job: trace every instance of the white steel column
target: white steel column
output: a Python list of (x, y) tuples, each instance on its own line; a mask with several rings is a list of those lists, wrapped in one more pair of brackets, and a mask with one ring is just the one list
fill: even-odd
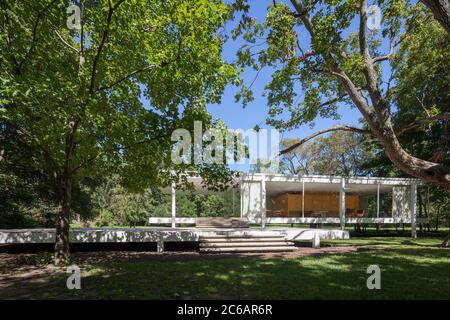
[(240, 194), (240, 216), (242, 219), (243, 215), (243, 196), (244, 192), (243, 191), (243, 182), (244, 181), (240, 180), (240, 188), (239, 186)]
[(339, 213), (341, 229), (344, 229), (345, 227), (345, 212), (346, 208), (345, 201), (345, 179), (343, 176), (341, 179), (339, 197)]
[(302, 218), (304, 218), (304, 212), (305, 196), (305, 184), (303, 178), (302, 179)]
[(176, 187), (175, 182), (172, 182), (171, 189), (172, 204), (171, 213), (171, 222), (172, 228), (175, 228), (176, 226), (175, 220), (176, 216)]
[(261, 227), (264, 228), (265, 228), (266, 220), (266, 185), (265, 181), (266, 177), (265, 175), (262, 176), (261, 185)]
[(232, 208), (233, 214), (234, 217), (235, 215), (235, 192), (234, 188), (230, 189), (232, 190), (232, 204), (233, 210)]
[(380, 208), (380, 184), (377, 184), (377, 218), (379, 218)]
[(413, 182), (410, 187), (410, 204), (411, 224), (411, 235), (412, 239), (417, 237), (416, 228), (416, 211), (417, 191), (417, 186), (415, 182)]

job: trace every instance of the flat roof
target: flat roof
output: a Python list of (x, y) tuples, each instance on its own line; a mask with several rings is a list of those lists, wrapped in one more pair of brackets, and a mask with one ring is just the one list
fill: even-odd
[(269, 182), (272, 181), (300, 182), (305, 181), (303, 182), (334, 183), (340, 183), (341, 179), (345, 179), (346, 183), (353, 184), (390, 184), (409, 185), (413, 183), (418, 184), (423, 184), (422, 180), (415, 178), (386, 177), (348, 176), (350, 177), (343, 176), (321, 175), (300, 175), (264, 173), (243, 173), (241, 176), (241, 180), (260, 180), (264, 179)]
[[(295, 191), (302, 191), (303, 181), (305, 184), (305, 190), (312, 191), (319, 191), (338, 192), (341, 184), (341, 179), (345, 179), (345, 188), (347, 192), (370, 193), (375, 192), (380, 184), (380, 192), (390, 192), (394, 186), (408, 186), (412, 184), (421, 185), (425, 184), (421, 180), (414, 178), (384, 177), (376, 177), (354, 176), (347, 177), (341, 176), (313, 175), (299, 175), (263, 173), (244, 173), (242, 172), (234, 177), (234, 183), (237, 185), (243, 182), (256, 182), (266, 180), (266, 188), (270, 194), (275, 189), (286, 192)], [(195, 189), (199, 191), (207, 191), (202, 184), (202, 178), (199, 176), (188, 176), (187, 180), (192, 183)], [(164, 188), (165, 192), (169, 192), (170, 188)]]

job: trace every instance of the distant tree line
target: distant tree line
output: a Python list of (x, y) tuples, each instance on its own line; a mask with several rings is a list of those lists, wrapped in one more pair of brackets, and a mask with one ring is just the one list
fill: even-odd
[[(81, 182), (75, 189), (70, 221), (77, 226), (91, 227), (124, 226), (147, 226), (149, 217), (171, 217), (171, 197), (170, 190), (151, 188), (137, 192), (129, 191), (122, 186), (118, 175), (110, 178), (102, 181), (86, 180)], [(53, 227), (55, 222), (55, 214), (58, 208), (45, 193), (42, 185), (28, 177), (20, 177), (11, 173), (0, 175), (0, 228)], [(177, 216), (183, 217), (210, 216), (238, 216), (240, 212), (240, 195), (238, 189), (222, 191), (199, 191), (186, 188), (177, 190), (176, 197)]]

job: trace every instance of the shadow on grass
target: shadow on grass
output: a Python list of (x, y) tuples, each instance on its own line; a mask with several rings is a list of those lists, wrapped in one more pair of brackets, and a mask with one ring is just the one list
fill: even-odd
[[(394, 299), (450, 299), (450, 250), (440, 249), (424, 249), (419, 247), (370, 251), (289, 259), (276, 258), (263, 260), (255, 257), (241, 258), (212, 259), (185, 261), (157, 261), (111, 262), (94, 265), (83, 268), (82, 290), (66, 290), (66, 276), (62, 274), (44, 276), (39, 279), (32, 279), (1, 288), (0, 298), (122, 299)], [(368, 290), (366, 286), (367, 266), (377, 264), (381, 269), (381, 290)]]

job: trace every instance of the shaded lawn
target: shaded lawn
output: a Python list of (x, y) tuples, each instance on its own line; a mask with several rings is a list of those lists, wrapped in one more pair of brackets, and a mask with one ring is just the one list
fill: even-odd
[[(82, 268), (83, 273), (81, 290), (66, 290), (66, 276), (62, 274), (50, 274), (36, 282), (23, 283), (0, 290), (0, 298), (24, 297), (26, 298), (143, 299), (335, 299), (450, 299), (450, 250), (437, 248), (441, 239), (373, 238), (356, 238), (343, 243), (361, 245), (366, 250), (350, 253), (302, 257), (293, 259), (281, 258), (262, 259), (255, 257), (229, 258), (209, 260), (179, 261), (140, 261), (112, 262), (90, 265)], [(366, 268), (372, 264), (377, 264), (381, 269), (381, 290), (368, 290), (366, 286)], [(341, 245), (340, 241), (330, 241), (329, 244)]]
[(402, 248), (406, 249), (410, 246), (412, 248), (418, 247), (429, 248), (439, 248), (442, 242), (444, 235), (441, 240), (441, 238), (420, 238), (414, 239), (408, 236), (404, 237), (352, 237), (346, 240), (328, 240), (320, 242), (324, 245), (339, 246), (359, 246), (390, 249), (397, 248)]

